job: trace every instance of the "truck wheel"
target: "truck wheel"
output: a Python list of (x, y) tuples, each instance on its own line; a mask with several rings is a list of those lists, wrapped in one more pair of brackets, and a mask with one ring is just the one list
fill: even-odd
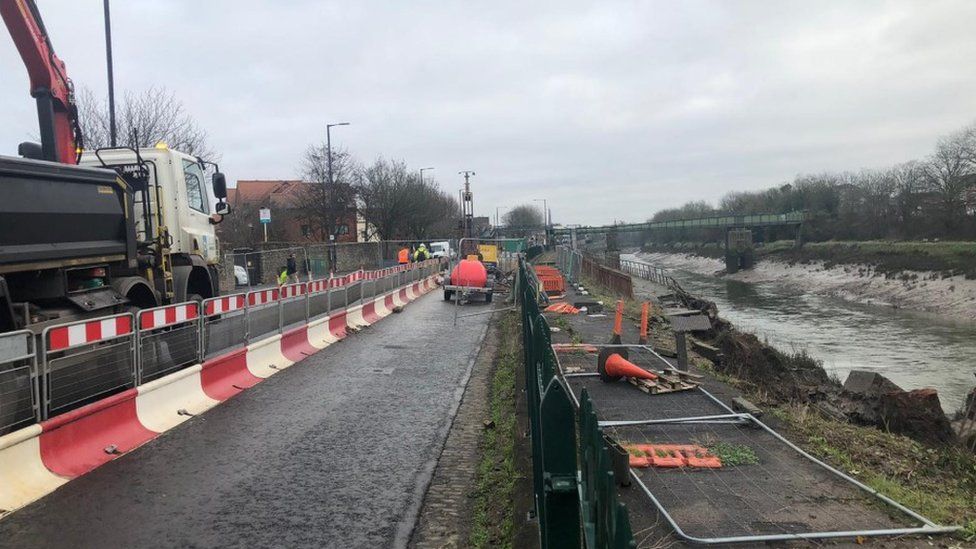
[(452, 296), (453, 292), (449, 290), (444, 290), (444, 301), (450, 301)]
[(492, 303), (493, 296), (493, 292), (489, 291), (486, 295), (485, 299), (486, 303)]

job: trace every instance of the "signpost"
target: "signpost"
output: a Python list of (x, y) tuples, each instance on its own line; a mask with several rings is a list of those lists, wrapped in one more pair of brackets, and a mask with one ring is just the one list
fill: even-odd
[(259, 219), (264, 228), (264, 242), (268, 242), (268, 226), (271, 221), (271, 212), (269, 208), (261, 208), (259, 211)]

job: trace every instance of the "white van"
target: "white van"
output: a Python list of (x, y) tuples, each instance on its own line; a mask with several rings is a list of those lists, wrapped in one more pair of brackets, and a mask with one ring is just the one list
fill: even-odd
[(432, 257), (436, 258), (440, 258), (442, 257), (452, 259), (454, 258), (454, 251), (450, 247), (450, 243), (447, 241), (439, 241), (430, 243), (430, 249)]

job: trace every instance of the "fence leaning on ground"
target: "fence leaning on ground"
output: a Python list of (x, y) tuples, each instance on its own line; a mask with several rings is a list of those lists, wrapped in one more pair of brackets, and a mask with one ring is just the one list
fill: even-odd
[(571, 282), (578, 284), (584, 276), (613, 291), (618, 295), (628, 298), (633, 298), (633, 287), (630, 275), (620, 270), (603, 265), (595, 258), (591, 256), (564, 246), (557, 246), (557, 264)]
[[(557, 374), (556, 360), (551, 345), (549, 324), (539, 310), (540, 286), (532, 269), (521, 259), (518, 270), (517, 291), (521, 313), (526, 393), (532, 449), (533, 485), (535, 509), (539, 525), (542, 549), (578, 547), (593, 549), (635, 547), (626, 508), (617, 502), (609, 454), (588, 399), (576, 422), (576, 411), (567, 385)], [(577, 444), (577, 433), (582, 444)]]
[(417, 282), (440, 271), (443, 263), (439, 258), (372, 271), (361, 270), (342, 276), (182, 303), (125, 313), (49, 326), (38, 336), (27, 330), (0, 334), (0, 435), (160, 378), (218, 355), (235, 350), (257, 340), (324, 317), (335, 310), (364, 303), (406, 284)]

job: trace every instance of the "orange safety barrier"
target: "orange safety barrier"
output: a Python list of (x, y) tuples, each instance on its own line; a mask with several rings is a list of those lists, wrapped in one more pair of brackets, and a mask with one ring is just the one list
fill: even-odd
[(565, 280), (559, 271), (553, 267), (545, 265), (538, 265), (534, 267), (536, 275), (543, 287), (543, 291), (550, 295), (560, 295), (565, 293)]
[(722, 464), (719, 458), (709, 453), (706, 448), (695, 445), (636, 444), (624, 446), (629, 454), (629, 467), (643, 468), (652, 466), (666, 468), (684, 467), (709, 468), (721, 468)]
[(552, 312), (564, 314), (578, 314), (580, 310), (566, 302), (559, 302), (551, 305), (545, 308), (543, 312)]

